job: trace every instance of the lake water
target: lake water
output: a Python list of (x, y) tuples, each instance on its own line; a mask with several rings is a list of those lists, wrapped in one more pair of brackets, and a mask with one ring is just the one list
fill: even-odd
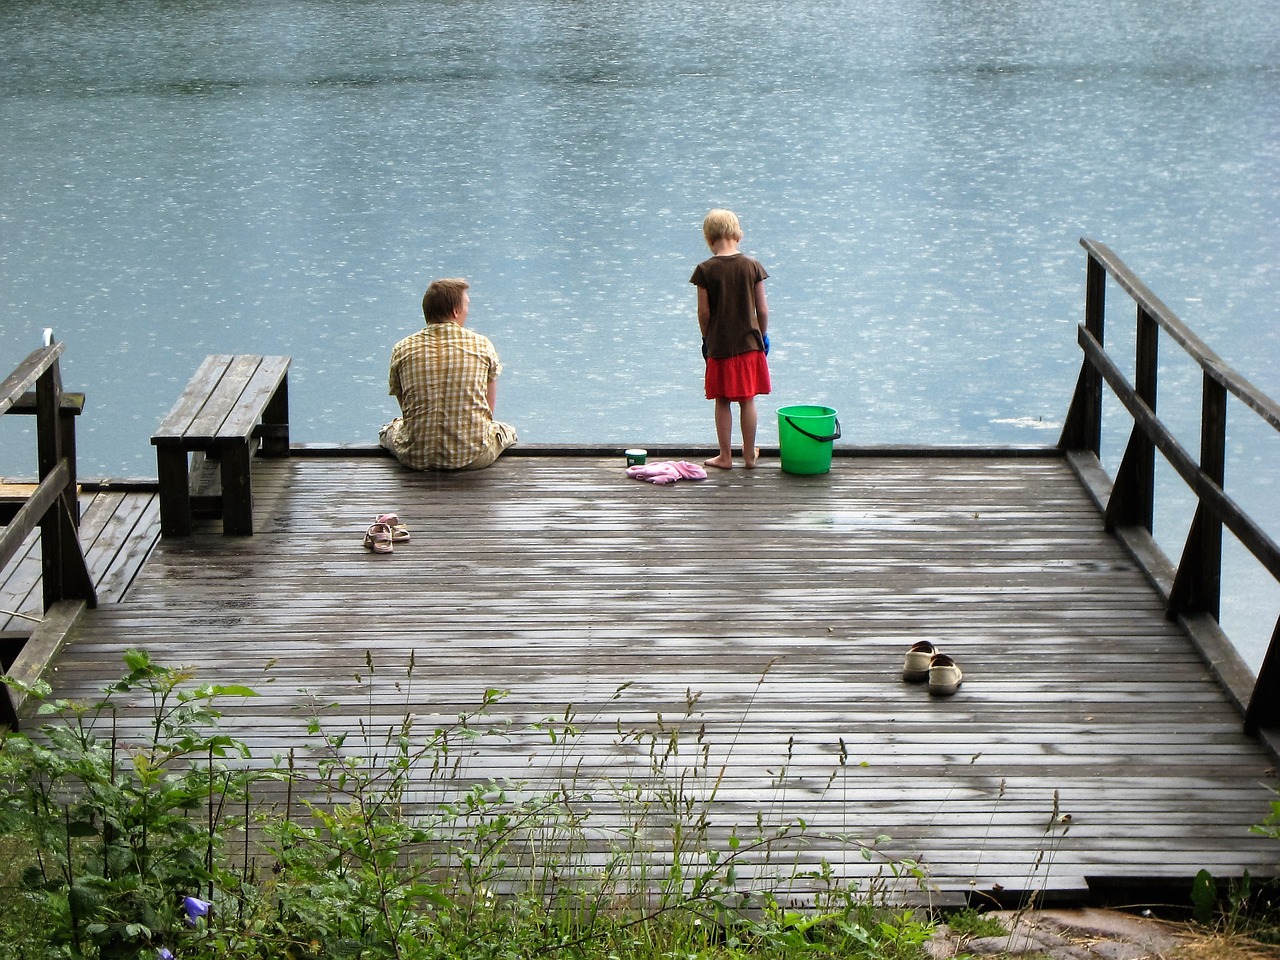
[[(494, 338), (505, 364), (498, 409), (527, 442), (712, 443), (689, 275), (705, 251), (698, 224), (711, 205), (739, 211), (746, 249), (769, 269), (774, 396), (762, 407), (762, 440), (775, 442), (774, 406), (817, 401), (839, 409), (847, 441), (859, 443), (1043, 443), (1055, 440), (1081, 360), (1074, 333), (1082, 314), (1085, 234), (1109, 244), (1213, 349), (1271, 395), (1280, 397), (1280, 0), (897, 0), (693, 2), (689, 0), (439, 0), (5, 0), (0, 9), (0, 362), (7, 371), (51, 328), (67, 343), (63, 380), (90, 397), (80, 428), (83, 475), (154, 476), (150, 432), (207, 352), (289, 353), (294, 439), (369, 443), (395, 407), (384, 386), (390, 345), (420, 324), (419, 298), (431, 278), (456, 274), (472, 281), (471, 326)], [(1280, 445), (1234, 410), (1228, 487), (1279, 536), (1274, 484)], [(1227, 584), (1240, 644), (1256, 665), (1280, 600), (1244, 567)], [(1174, 364), (1160, 402), (1195, 435), (1199, 380)], [(27, 427), (4, 422), (0, 472), (31, 472)], [(1186, 519), (1174, 508), (1157, 533), (1175, 543)]]

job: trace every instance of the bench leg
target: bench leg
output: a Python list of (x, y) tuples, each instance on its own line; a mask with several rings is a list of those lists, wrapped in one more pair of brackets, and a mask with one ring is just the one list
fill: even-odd
[(284, 457), (289, 455), (290, 437), (289, 438), (288, 382), (287, 375), (280, 383), (264, 411), (262, 422), (266, 428), (263, 432), (262, 443), (262, 455), (270, 457)]
[(247, 442), (222, 445), (220, 452), (222, 487), (223, 525), (224, 535), (253, 535), (252, 499), (250, 473), (251, 461), (250, 447)]
[(161, 531), (164, 536), (188, 536), (192, 530), (192, 514), (190, 496), (187, 451), (177, 448), (159, 448), (157, 454), (161, 524)]

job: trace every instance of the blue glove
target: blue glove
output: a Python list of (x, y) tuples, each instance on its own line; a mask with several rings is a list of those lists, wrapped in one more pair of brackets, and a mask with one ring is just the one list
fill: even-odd
[(767, 333), (762, 335), (763, 347), (764, 352), (766, 356), (769, 354), (770, 346), (770, 340)]

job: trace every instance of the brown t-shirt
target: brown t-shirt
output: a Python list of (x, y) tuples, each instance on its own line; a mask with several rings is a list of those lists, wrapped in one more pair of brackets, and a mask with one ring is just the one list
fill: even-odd
[(759, 262), (741, 253), (724, 256), (714, 256), (697, 265), (689, 282), (706, 290), (710, 312), (710, 318), (706, 333), (707, 356), (721, 359), (763, 348), (763, 339), (757, 323), (754, 292), (756, 284), (766, 279), (768, 274)]

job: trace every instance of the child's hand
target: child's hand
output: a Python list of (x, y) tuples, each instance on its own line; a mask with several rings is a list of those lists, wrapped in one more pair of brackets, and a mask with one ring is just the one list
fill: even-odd
[(767, 333), (762, 335), (763, 349), (766, 356), (769, 354), (770, 346), (770, 339)]
[(705, 337), (701, 341), (701, 350), (703, 359), (706, 360), (708, 357), (708, 352)]

